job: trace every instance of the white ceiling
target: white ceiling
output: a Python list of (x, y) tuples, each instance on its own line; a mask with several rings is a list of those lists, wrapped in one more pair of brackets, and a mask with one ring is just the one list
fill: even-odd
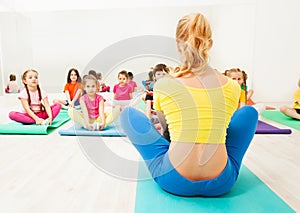
[(220, 4), (235, 4), (252, 3), (256, 0), (196, 0), (47, 0), (49, 1), (43, 0), (0, 0), (0, 11), (13, 11), (17, 12), (36, 11), (46, 11), (69, 10), (91, 10), (98, 9), (121, 8), (131, 8), (152, 7), (175, 6), (211, 5)]

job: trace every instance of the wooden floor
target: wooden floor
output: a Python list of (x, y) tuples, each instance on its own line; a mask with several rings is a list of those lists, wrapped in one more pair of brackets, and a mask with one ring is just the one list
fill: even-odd
[[(131, 167), (128, 177), (116, 174), (108, 169), (102, 168), (94, 161), (82, 145), (83, 141), (79, 137), (67, 136), (60, 136), (57, 130), (51, 134), (42, 136), (36, 135), (0, 135), (0, 212), (32, 213), (51, 212), (59, 213), (74, 212), (86, 213), (103, 212), (134, 212), (136, 187), (135, 179), (137, 172), (137, 168)], [(300, 131), (294, 130), (291, 135), (256, 135), (244, 159), (244, 164), (297, 212), (300, 212)], [(110, 138), (101, 138), (101, 142), (105, 144), (111, 151), (122, 158), (138, 163), (139, 158), (138, 154), (125, 138), (112, 137)], [(0, 96), (0, 123), (9, 123), (8, 112), (20, 107), (15, 95)], [(280, 128), (285, 126), (260, 118)], [(60, 128), (66, 128), (72, 125), (71, 121)], [(50, 99), (57, 96), (51, 93)], [(278, 107), (283, 103), (277, 103)], [(94, 136), (91, 140), (96, 140)]]

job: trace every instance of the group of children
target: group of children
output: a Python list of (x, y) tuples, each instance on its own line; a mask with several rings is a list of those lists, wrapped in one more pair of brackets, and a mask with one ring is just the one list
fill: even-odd
[(78, 69), (73, 68), (69, 70), (67, 77), (67, 82), (64, 87), (64, 91), (66, 98), (65, 100), (57, 99), (53, 99), (53, 105), (50, 105), (47, 94), (39, 85), (38, 73), (35, 69), (26, 70), (22, 76), (22, 81), (24, 85), (24, 89), (18, 94), (18, 98), (21, 102), (23, 109), (21, 112), (13, 111), (9, 113), (9, 119), (25, 124), (29, 124), (50, 125), (63, 107), (68, 109), (68, 113), (72, 120), (89, 130), (101, 130), (106, 126), (113, 122), (115, 118), (119, 115), (121, 109), (128, 104), (123, 102), (132, 100), (132, 93), (137, 90), (137, 84), (133, 80), (133, 74), (124, 70), (118, 73), (118, 79), (119, 83), (115, 85), (113, 89), (115, 106), (105, 106), (105, 100), (99, 92), (110, 92), (110, 87), (101, 81), (102, 79), (102, 74), (91, 70), (81, 79)]
[[(50, 105), (48, 98), (47, 93), (39, 87), (38, 73), (35, 69), (26, 70), (21, 77), (25, 88), (21, 92), (16, 82), (16, 75), (10, 75), (10, 81), (6, 92), (20, 92), (18, 98), (21, 102), (23, 108), (22, 112), (13, 111), (9, 113), (9, 119), (26, 124), (31, 124), (50, 125), (60, 111), (62, 107), (68, 109), (68, 113), (72, 120), (88, 130), (101, 130), (106, 126), (112, 123), (119, 115), (123, 108), (129, 105), (133, 97), (133, 93), (137, 91), (137, 84), (133, 79), (133, 73), (123, 70), (118, 73), (118, 84), (113, 86), (114, 100), (112, 105), (106, 104), (106, 101), (100, 92), (110, 92), (110, 87), (102, 82), (102, 74), (95, 71), (91, 70), (81, 79), (78, 69), (73, 68), (69, 70), (67, 77), (67, 82), (64, 87), (64, 91), (66, 99), (62, 100), (58, 99), (53, 99), (53, 105)], [(148, 79), (142, 82), (145, 88), (143, 99), (146, 105), (145, 114), (159, 130), (159, 122), (153, 107), (153, 87), (155, 82), (166, 75), (171, 76), (171, 71), (176, 72), (176, 68), (172, 69), (164, 64), (158, 64), (150, 70)], [(246, 72), (237, 68), (226, 70), (223, 74), (232, 79), (237, 81), (241, 88), (241, 92), (239, 104), (239, 108), (247, 105), (251, 105), (260, 113), (266, 109), (277, 109), (274, 107), (257, 104), (252, 100), (253, 90), (248, 90), (247, 83), (247, 76)], [(300, 120), (300, 79), (298, 83), (299, 87), (295, 94), (293, 107), (284, 106), (280, 108), (281, 112), (290, 117)], [(165, 132), (161, 134), (169, 135)]]

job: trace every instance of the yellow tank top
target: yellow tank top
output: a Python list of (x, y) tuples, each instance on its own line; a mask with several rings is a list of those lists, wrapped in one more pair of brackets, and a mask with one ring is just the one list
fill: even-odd
[(155, 83), (153, 96), (154, 100), (154, 107), (156, 110), (163, 111), (167, 121), (171, 138), (171, 141), (189, 142), (196, 143), (201, 143), (220, 144), (225, 143), (226, 131), (232, 115), (237, 108), (240, 96), (241, 89), (237, 82), (228, 78), (227, 83), (220, 87), (208, 89), (203, 89), (188, 87), (182, 84), (174, 78), (163, 78)]
[(296, 91), (294, 95), (294, 108), (296, 109), (300, 109), (300, 104), (298, 102), (300, 99), (300, 88), (297, 90)]

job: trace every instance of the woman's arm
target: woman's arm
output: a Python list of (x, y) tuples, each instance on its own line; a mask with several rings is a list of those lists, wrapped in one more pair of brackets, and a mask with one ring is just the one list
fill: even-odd
[(46, 112), (48, 115), (49, 124), (52, 124), (53, 116), (52, 117), (52, 112), (48, 99), (48, 97), (45, 97), (43, 100), (44, 105)]
[(43, 122), (43, 119), (39, 118), (30, 108), (29, 103), (28, 105), (28, 100), (23, 98), (20, 99), (20, 100), (23, 107), (25, 111), (29, 116), (35, 120), (36, 124), (40, 124), (39, 125)]

